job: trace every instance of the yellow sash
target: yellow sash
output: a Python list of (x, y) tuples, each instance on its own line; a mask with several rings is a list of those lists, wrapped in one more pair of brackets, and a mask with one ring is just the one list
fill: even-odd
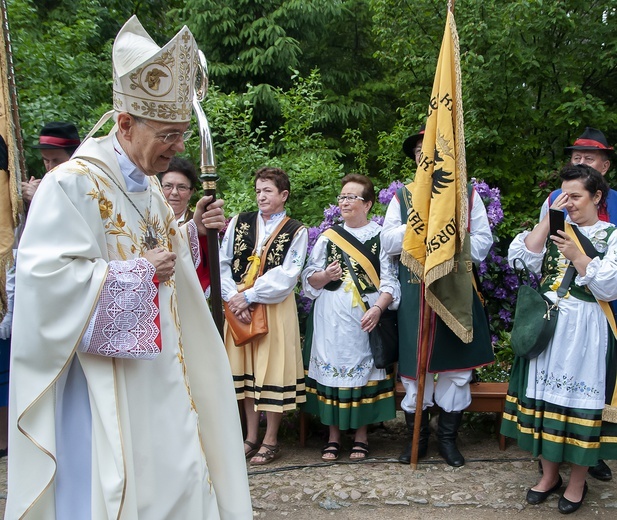
[[(602, 420), (613, 423), (617, 423), (617, 386), (616, 386), (610, 400), (610, 404), (605, 404), (602, 413)], [(605, 314), (614, 335), (617, 339), (617, 326), (615, 322), (615, 318), (608, 302), (596, 299), (598, 303)], [(565, 232), (573, 239), (579, 249), (584, 253), (585, 252), (578, 237), (569, 223), (565, 223)]]
[(323, 233), (324, 236), (347, 253), (351, 257), (358, 262), (365, 271), (376, 288), (379, 289), (380, 285), (380, 279), (373, 265), (367, 257), (359, 250), (356, 247), (335, 231), (328, 227)]

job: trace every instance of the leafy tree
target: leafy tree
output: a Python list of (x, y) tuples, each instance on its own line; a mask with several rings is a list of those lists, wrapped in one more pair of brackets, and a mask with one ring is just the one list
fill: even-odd
[(103, 113), (111, 108), (111, 85), (112, 81), (111, 48), (114, 38), (123, 23), (133, 14), (137, 14), (155, 39), (165, 40), (171, 28), (165, 21), (166, 8), (180, 1), (152, 0), (146, 3), (137, 0), (130, 2), (95, 0), (8, 0), (7, 7), (12, 40), (19, 101), (20, 120), (24, 136), (29, 174), (43, 174), (43, 168), (38, 154), (30, 152), (29, 147), (36, 143), (41, 127), (48, 121), (59, 120), (76, 122), (82, 136), (88, 131)]
[[(456, 18), (460, 40), (468, 172), (502, 188), (506, 228), (512, 233), (529, 217), (537, 218), (538, 207), (547, 190), (535, 189), (536, 197), (530, 197), (533, 188), (565, 160), (563, 147), (569, 145), (587, 125), (603, 129), (612, 143), (617, 137), (613, 130), (617, 117), (614, 92), (617, 85), (617, 43), (613, 35), (617, 19), (617, 4), (615, 0), (596, 2), (577, 0), (530, 2), (525, 0), (503, 2), (496, 0), (458, 0), (456, 4)], [(392, 74), (389, 80), (397, 89), (406, 105), (401, 110), (401, 125), (408, 125), (413, 130), (424, 116), (445, 23), (446, 2), (433, 0), (372, 0), (375, 16), (375, 29), (383, 45), (379, 52), (380, 59), (387, 61)], [(384, 150), (381, 158), (391, 159), (392, 151)], [(388, 144), (386, 134), (380, 138)]]
[[(221, 189), (225, 195), (227, 212), (232, 215), (255, 207), (253, 174), (256, 169), (265, 165), (280, 167), (290, 175), (292, 190), (288, 208), (293, 217), (311, 225), (320, 220), (323, 207), (334, 200), (343, 172), (339, 152), (331, 147), (322, 135), (311, 130), (319, 116), (319, 108), (323, 100), (319, 75), (315, 71), (306, 78), (296, 74), (292, 77), (293, 85), (289, 90), (274, 89), (275, 100), (281, 106), (282, 124), (274, 133), (267, 133), (263, 124), (255, 129), (251, 124), (254, 109), (251, 86), (246, 94), (224, 94), (217, 88), (210, 91), (204, 107), (213, 130)], [(197, 152), (197, 143), (192, 141), (190, 152), (194, 157)]]

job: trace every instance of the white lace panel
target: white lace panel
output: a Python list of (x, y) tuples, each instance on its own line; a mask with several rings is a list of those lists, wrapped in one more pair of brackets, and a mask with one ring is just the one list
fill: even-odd
[(192, 219), (187, 224), (189, 239), (190, 247), (192, 255), (194, 266), (197, 269), (201, 263), (201, 259), (199, 237), (196, 224)]
[(79, 347), (79, 351), (110, 357), (141, 359), (153, 359), (161, 352), (161, 344), (158, 303), (158, 289), (153, 280), (155, 269), (144, 257), (126, 261), (110, 261), (108, 274), (103, 286), (98, 304), (87, 331)]

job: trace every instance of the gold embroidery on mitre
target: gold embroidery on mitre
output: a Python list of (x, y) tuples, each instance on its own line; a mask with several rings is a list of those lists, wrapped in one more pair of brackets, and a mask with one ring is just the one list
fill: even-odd
[(192, 114), (192, 104), (198, 60), (198, 48), (193, 36), (186, 25), (162, 49), (157, 45), (134, 16), (119, 32), (115, 42), (113, 55), (114, 61), (113, 101), (115, 110), (129, 112), (134, 115), (160, 121), (189, 122)]

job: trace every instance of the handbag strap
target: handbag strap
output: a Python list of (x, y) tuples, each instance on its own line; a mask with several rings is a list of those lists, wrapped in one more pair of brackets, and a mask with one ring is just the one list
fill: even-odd
[(365, 312), (368, 311), (368, 307), (367, 302), (363, 299), (364, 294), (354, 269), (353, 268), (349, 255), (343, 250), (342, 251), (343, 257), (347, 266), (353, 281), (359, 293), (361, 298), (360, 298), (362, 302), (365, 309)]
[(265, 264), (265, 260), (271, 246), (275, 239), (286, 223), (290, 218), (289, 216), (285, 216), (277, 226), (271, 234), (265, 243), (262, 249), (260, 265), (259, 272), (257, 276), (258, 277), (262, 275)]
[[(533, 278), (539, 286), (539, 280), (537, 275), (530, 271), (523, 259), (519, 258), (515, 258), (512, 263), (514, 269), (517, 273), (517, 277), (519, 281), (519, 285), (524, 285), (522, 276), (519, 273), (523, 270), (528, 281)], [(567, 292), (575, 272), (574, 266), (570, 263), (556, 292), (559, 299), (563, 298)], [(517, 261), (522, 267), (521, 269), (517, 269)], [(558, 301), (554, 304), (557, 305)]]

